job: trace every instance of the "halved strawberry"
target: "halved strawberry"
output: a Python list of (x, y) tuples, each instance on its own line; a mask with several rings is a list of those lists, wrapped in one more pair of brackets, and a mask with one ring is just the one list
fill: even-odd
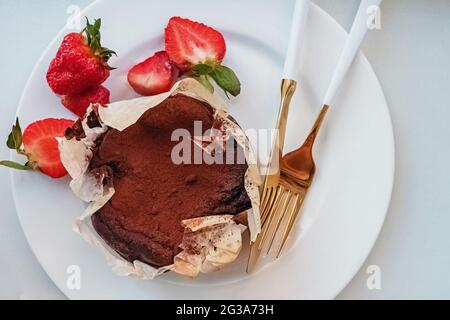
[(226, 46), (224, 37), (220, 32), (202, 23), (179, 17), (172, 17), (165, 29), (165, 48), (170, 59), (183, 71), (197, 79), (200, 82), (210, 91), (215, 91), (210, 81), (212, 79), (216, 82), (218, 86), (224, 90), (226, 94), (230, 93), (231, 95), (236, 96), (240, 93), (241, 87), (240, 82), (233, 70), (221, 64), (226, 52)]
[(156, 53), (151, 57), (131, 68), (128, 73), (128, 81), (131, 87), (140, 95), (149, 96), (159, 94), (170, 90), (178, 76), (179, 72), (178, 68), (171, 62), (166, 52), (164, 50)]
[(22, 134), (18, 118), (7, 141), (7, 146), (11, 149), (15, 149), (20, 155), (25, 155), (28, 159), (25, 165), (20, 164), (12, 161), (0, 161), (0, 165), (21, 170), (38, 170), (48, 176), (55, 178), (59, 178), (64, 176), (68, 173), (61, 162), (56, 137), (60, 137), (64, 136), (65, 130), (74, 124), (73, 120), (49, 118), (35, 122), (29, 125)]
[(182, 70), (189, 70), (192, 65), (203, 63), (211, 63), (220, 64), (224, 57), (226, 52), (226, 46), (224, 37), (220, 32), (202, 23), (179, 17), (172, 17), (165, 29), (165, 47), (170, 59), (176, 63)]
[(81, 118), (85, 115), (87, 108), (93, 103), (97, 103), (105, 105), (110, 103), (110, 91), (103, 86), (98, 86), (76, 95), (68, 95), (62, 96), (62, 104), (68, 109)]

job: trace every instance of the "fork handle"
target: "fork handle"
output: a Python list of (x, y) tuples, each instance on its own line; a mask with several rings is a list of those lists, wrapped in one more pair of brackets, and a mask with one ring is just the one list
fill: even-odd
[(284, 146), (284, 143), (286, 132), (288, 115), (291, 101), (294, 94), (298, 83), (294, 80), (288, 79), (282, 79), (281, 86), (281, 95), (280, 106), (277, 120), (276, 125), (276, 130), (273, 142), (268, 165), (268, 169), (266, 177), (275, 173), (279, 172), (279, 162), (281, 158)]
[(334, 98), (350, 67), (355, 57), (368, 30), (367, 21), (367, 11), (370, 6), (379, 6), (382, 0), (362, 0), (359, 8), (351, 28), (351, 30), (341, 55), (324, 99), (323, 104), (331, 106)]
[(283, 75), (282, 78), (287, 79), (292, 79), (298, 81), (298, 76), (300, 55), (304, 41), (305, 33), (305, 27), (309, 9), (310, 5), (310, 0), (295, 0), (295, 4), (288, 44), (284, 65)]
[(282, 79), (281, 86), (281, 96), (280, 107), (277, 121), (278, 137), (279, 138), (274, 141), (278, 142), (279, 152), (281, 155), (283, 150), (286, 132), (288, 116), (291, 101), (294, 94), (296, 90), (297, 84), (296, 80), (286, 79)]
[(269, 184), (278, 184), (278, 180), (280, 175), (280, 163), (282, 155), (287, 124), (287, 119), (289, 111), (290, 103), (295, 92), (297, 84), (296, 80), (282, 79), (281, 86), (281, 99), (277, 122), (275, 127), (276, 131), (273, 137), (272, 147), (270, 151), (269, 159), (264, 177), (264, 181), (261, 187), (261, 199), (264, 199)]
[(329, 106), (325, 104), (324, 104), (319, 114), (316, 119), (314, 124), (308, 136), (305, 141), (304, 145), (308, 145), (312, 150), (313, 145), (318, 134), (326, 114), (329, 108)]

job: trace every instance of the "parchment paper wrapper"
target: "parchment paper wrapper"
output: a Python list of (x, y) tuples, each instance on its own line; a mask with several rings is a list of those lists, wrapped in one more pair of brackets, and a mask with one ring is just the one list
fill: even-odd
[[(114, 187), (107, 171), (95, 170), (88, 170), (97, 138), (107, 131), (109, 127), (121, 131), (134, 124), (148, 110), (156, 106), (171, 95), (182, 94), (207, 103), (215, 110), (217, 118), (221, 120), (223, 128), (228, 132), (243, 149), (248, 165), (248, 169), (245, 175), (245, 188), (251, 201), (252, 209), (247, 211), (248, 226), (250, 233), (250, 240), (254, 241), (260, 230), (259, 193), (260, 178), (255, 155), (243, 130), (228, 117), (227, 108), (224, 102), (208, 91), (194, 79), (187, 78), (176, 83), (170, 92), (150, 97), (145, 97), (112, 103), (105, 107), (92, 104), (81, 124), (86, 136), (80, 139), (74, 138), (59, 138), (59, 147), (62, 162), (72, 179), (70, 186), (74, 193), (81, 199), (90, 204), (76, 221), (74, 228), (86, 241), (100, 249), (104, 254), (114, 273), (124, 276), (131, 276), (146, 280), (151, 279), (167, 271), (172, 271), (193, 277), (197, 276), (199, 272), (205, 273), (217, 270), (232, 262), (237, 258), (242, 246), (241, 234), (247, 228), (235, 222), (232, 215), (209, 216), (182, 221), (185, 227), (185, 233), (181, 247), (182, 251), (174, 258), (174, 264), (163, 267), (157, 269), (138, 260), (131, 263), (123, 258), (104, 241), (96, 232), (91, 221), (91, 216), (110, 200), (114, 193)], [(93, 109), (97, 110), (101, 125), (90, 129), (87, 117)]]

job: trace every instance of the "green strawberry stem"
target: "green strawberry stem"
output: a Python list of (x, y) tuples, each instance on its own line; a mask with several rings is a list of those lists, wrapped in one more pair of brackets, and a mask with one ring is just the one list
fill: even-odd
[(17, 163), (13, 161), (6, 160), (4, 161), (0, 161), (0, 165), (20, 170), (37, 170), (37, 165), (34, 161), (30, 161), (28, 156), (22, 148), (23, 140), (22, 130), (21, 129), (18, 118), (16, 118), (16, 123), (12, 126), (12, 130), (8, 137), (6, 144), (9, 149), (14, 150), (21, 155), (27, 156), (28, 160), (24, 165)]
[(6, 160), (4, 161), (0, 161), (0, 165), (19, 170), (34, 170), (36, 169), (32, 166), (30, 166), (29, 167), (28, 162), (24, 165), (11, 161)]
[(228, 96), (228, 93), (234, 96), (240, 95), (241, 90), (241, 84), (237, 76), (234, 71), (230, 68), (214, 62), (206, 62), (208, 63), (203, 63), (193, 66), (191, 71), (191, 75), (195, 78), (201, 83), (209, 90), (213, 92), (214, 90), (210, 82), (210, 78), (214, 80), (219, 87), (223, 89), (226, 95)]
[(107, 64), (108, 60), (113, 56), (111, 55), (117, 55), (115, 51), (109, 49), (101, 46), (101, 35), (100, 31), (101, 25), (101, 19), (95, 19), (93, 24), (90, 23), (88, 18), (86, 16), (86, 26), (81, 32), (86, 38), (88, 45), (92, 51), (94, 53), (102, 59), (106, 66), (111, 69), (115, 69), (108, 66)]
[(199, 75), (201, 76), (193, 77), (202, 84), (208, 91), (212, 93), (214, 92), (214, 88), (210, 81), (210, 80), (208, 75)]

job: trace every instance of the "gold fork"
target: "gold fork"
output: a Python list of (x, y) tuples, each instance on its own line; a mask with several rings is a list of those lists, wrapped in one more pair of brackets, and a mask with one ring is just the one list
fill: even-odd
[(247, 272), (250, 272), (253, 267), (256, 263), (260, 254), (260, 244), (263, 237), (268, 232), (264, 228), (265, 225), (269, 216), (268, 215), (280, 193), (280, 188), (279, 183), (281, 175), (280, 164), (280, 160), (282, 155), (290, 103), (295, 92), (297, 84), (296, 80), (282, 79), (281, 86), (281, 99), (279, 112), (276, 127), (277, 132), (275, 134), (264, 181), (261, 191), (261, 201), (260, 205), (261, 219), (261, 234), (257, 238), (255, 242), (251, 244), (250, 253), (247, 268)]
[(274, 196), (270, 198), (270, 202), (263, 207), (262, 212), (262, 229), (261, 234), (252, 246), (246, 272), (251, 272), (256, 264), (262, 251), (269, 254), (276, 243), (276, 256), (279, 257), (290, 233), (300, 212), (300, 208), (312, 182), (315, 174), (316, 168), (312, 153), (315, 140), (318, 134), (327, 111), (329, 109), (328, 105), (324, 105), (303, 145), (298, 149), (287, 154), (280, 160), (280, 174), (278, 182), (278, 186), (274, 187)]
[(251, 249), (247, 271), (250, 272), (254, 267), (262, 250), (270, 253), (273, 245), (277, 243), (277, 257), (279, 256), (298, 216), (299, 210), (312, 182), (315, 172), (315, 166), (312, 155), (312, 148), (324, 117), (350, 67), (355, 57), (368, 30), (367, 21), (367, 8), (371, 6), (378, 6), (382, 0), (362, 0), (351, 29), (346, 43), (342, 52), (325, 96), (323, 107), (310, 133), (303, 146), (295, 151), (288, 154), (281, 160), (281, 173), (279, 179), (279, 186), (272, 188), (276, 190), (272, 202), (264, 203), (262, 218), (262, 231)]
[[(278, 183), (280, 175), (279, 164), (282, 154), (286, 130), (288, 113), (291, 100), (295, 92), (297, 86), (298, 72), (298, 62), (303, 43), (305, 24), (307, 17), (310, 4), (310, 0), (295, 0), (289, 39), (286, 54), (281, 85), (281, 102), (276, 127), (277, 131), (275, 136), (270, 155), (264, 182), (261, 191), (261, 211), (264, 212), (271, 206), (278, 192)], [(261, 216), (262, 221), (266, 220), (267, 216)]]
[[(263, 226), (274, 203), (274, 201), (279, 196), (280, 190), (279, 182), (281, 174), (279, 163), (282, 155), (284, 143), (290, 103), (297, 86), (297, 81), (293, 80), (298, 78), (298, 57), (300, 56), (304, 35), (304, 27), (307, 17), (310, 4), (310, 0), (295, 0), (289, 39), (284, 66), (281, 87), (281, 100), (276, 127), (277, 130), (271, 151), (263, 185), (260, 193), (261, 195), (260, 209), (261, 213), (261, 225)], [(261, 237), (261, 233), (251, 247), (248, 269), (252, 262), (258, 259), (259, 254), (258, 245)]]
[(294, 223), (298, 216), (300, 207), (314, 177), (315, 171), (315, 166), (312, 154), (313, 145), (328, 107), (332, 102), (354, 59), (368, 30), (367, 21), (367, 8), (371, 6), (378, 6), (382, 0), (362, 0), (354, 21), (348, 38), (338, 62), (324, 99), (324, 105), (310, 133), (303, 146), (297, 150), (286, 155), (281, 162), (281, 169), (280, 190), (273, 206), (265, 216), (270, 217), (263, 227), (263, 236), (259, 245), (259, 250), (264, 249), (269, 254), (274, 244), (277, 244), (277, 257), (279, 256), (283, 248)]
[[(290, 103), (295, 92), (297, 84), (296, 80), (282, 79), (281, 86), (281, 99), (279, 112), (276, 127), (277, 131), (275, 135), (274, 140), (269, 159), (267, 170), (261, 192), (261, 211), (263, 212), (267, 211), (275, 198), (277, 193), (277, 189), (280, 176), (279, 160), (281, 159), (284, 143)], [(266, 217), (262, 215), (262, 224)]]
[(265, 251), (267, 255), (271, 252), (272, 248), (276, 248), (276, 257), (279, 257), (295, 222), (299, 214), (301, 206), (315, 176), (316, 168), (313, 156), (313, 146), (320, 129), (325, 116), (329, 108), (328, 105), (324, 105), (303, 145), (298, 149), (287, 154), (282, 158), (281, 163), (280, 191), (270, 211), (266, 214), (269, 218), (263, 226), (263, 234), (259, 245), (259, 249)]

